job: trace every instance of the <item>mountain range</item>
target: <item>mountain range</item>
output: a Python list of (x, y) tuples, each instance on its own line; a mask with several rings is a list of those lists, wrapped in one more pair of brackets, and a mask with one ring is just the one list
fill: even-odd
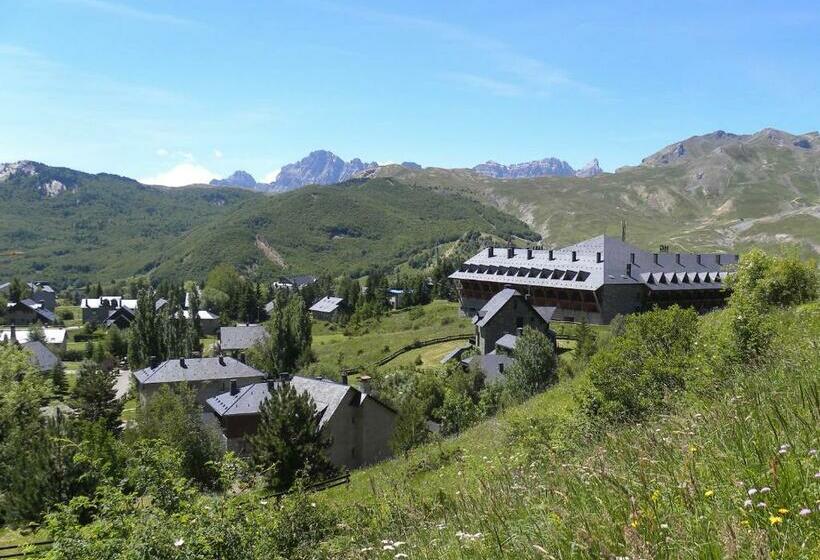
[[(226, 178), (210, 180), (210, 186), (237, 187), (266, 192), (285, 192), (311, 184), (326, 185), (340, 183), (352, 178), (365, 176), (371, 171), (379, 167), (377, 162), (364, 162), (357, 157), (347, 162), (332, 152), (325, 150), (316, 150), (297, 162), (283, 166), (275, 180), (270, 183), (259, 183), (247, 171), (237, 170)], [(563, 176), (593, 177), (603, 172), (596, 158), (582, 168), (576, 171), (567, 162), (553, 157), (533, 161), (506, 165), (491, 161), (472, 167), (473, 171), (482, 175), (502, 179), (530, 178), (549, 176)], [(421, 170), (422, 166), (413, 162), (402, 162), (401, 166), (414, 171)]]
[[(627, 220), (628, 240), (646, 248), (668, 245), (674, 250), (740, 250), (754, 245), (778, 251), (789, 244), (807, 255), (820, 255), (820, 136), (815, 132), (797, 135), (768, 128), (754, 134), (740, 135), (719, 131), (678, 141), (644, 158), (640, 164), (589, 177), (578, 175), (498, 179), (467, 169), (422, 168), (411, 164), (369, 167), (339, 185), (305, 187), (272, 196), (245, 188), (225, 188), (219, 185), (173, 188), (149, 186), (110, 173), (97, 175), (25, 161), (0, 166), (0, 267), (4, 274), (22, 274), (61, 283), (121, 278), (137, 274), (200, 278), (217, 262), (231, 262), (246, 271), (265, 276), (286, 268), (293, 273), (353, 273), (375, 264), (391, 265), (409, 259), (415, 252), (451, 242), (465, 231), (481, 231), (505, 239), (512, 236), (558, 245), (605, 233), (619, 236), (621, 219)], [(337, 164), (313, 168), (309, 176), (329, 179), (346, 171)], [(254, 178), (236, 174), (232, 180), (250, 185)], [(318, 158), (334, 161), (327, 152)]]

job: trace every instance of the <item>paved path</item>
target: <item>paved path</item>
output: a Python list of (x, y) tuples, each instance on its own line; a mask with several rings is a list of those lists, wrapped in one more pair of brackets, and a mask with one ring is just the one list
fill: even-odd
[(121, 369), (115, 386), (116, 388), (116, 397), (120, 398), (127, 394), (130, 387), (131, 370), (127, 370)]

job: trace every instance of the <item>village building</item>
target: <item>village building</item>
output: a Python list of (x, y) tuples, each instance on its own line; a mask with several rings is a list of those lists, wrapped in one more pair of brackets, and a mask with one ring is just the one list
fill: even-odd
[(9, 323), (17, 325), (28, 325), (36, 323), (51, 324), (57, 322), (57, 317), (54, 312), (47, 309), (41, 304), (29, 299), (25, 299), (17, 302), (11, 302), (7, 304), (6, 315), (6, 319)]
[(120, 296), (104, 296), (99, 298), (85, 298), (81, 300), (81, 308), (82, 322), (87, 323), (104, 324), (117, 310), (124, 307), (129, 311), (132, 319), (137, 307), (137, 299), (126, 299)]
[(409, 293), (407, 290), (394, 288), (387, 289), (387, 297), (390, 307), (394, 310), (405, 308)]
[(208, 400), (208, 405), (218, 419), (223, 431), (224, 443), (227, 449), (243, 454), (250, 453), (249, 436), (255, 433), (258, 427), (261, 407), (279, 383), (291, 383), (298, 393), (307, 393), (314, 402), (320, 417), (320, 430), (332, 442), (327, 454), (334, 465), (352, 469), (390, 458), (392, 454), (390, 444), (397, 418), (397, 412), (370, 394), (368, 388), (369, 378), (363, 377), (365, 384), (362, 388), (355, 388), (346, 384), (323, 379), (317, 379), (283, 374), (276, 380), (270, 380), (245, 386), (232, 385), (230, 390)]
[(231, 327), (221, 327), (219, 330), (219, 347), (222, 352), (226, 352), (236, 357), (245, 352), (256, 344), (265, 340), (269, 337), (269, 334), (263, 325), (257, 324), (242, 324)]
[(281, 277), (276, 281), (272, 283), (272, 287), (278, 289), (286, 289), (292, 291), (300, 291), (305, 287), (309, 286), (317, 282), (317, 278), (313, 276), (305, 275), (300, 276), (286, 277)]
[[(43, 330), (45, 338), (45, 343), (51, 351), (59, 354), (66, 349), (66, 336), (67, 332), (65, 328), (57, 327), (44, 327)], [(18, 343), (23, 344), (29, 341), (31, 329), (18, 327), (15, 325), (11, 325), (13, 326), (0, 328), (0, 342), (16, 340)]]
[(204, 407), (208, 399), (229, 390), (233, 384), (240, 387), (260, 382), (266, 378), (266, 374), (230, 357), (219, 356), (211, 358), (181, 358), (159, 362), (152, 360), (148, 367), (133, 372), (132, 375), (136, 382), (140, 401), (144, 404), (163, 385), (173, 386), (184, 383), (195, 391), (197, 402)]
[(475, 316), (488, 301), (505, 286), (510, 286), (530, 298), (532, 305), (556, 307), (553, 320), (575, 322), (584, 317), (590, 323), (607, 324), (616, 316), (649, 309), (654, 306), (665, 307), (675, 304), (704, 311), (723, 305), (727, 294), (723, 287), (731, 266), (737, 263), (737, 254), (704, 254), (648, 252), (612, 237), (602, 235), (561, 249), (545, 249), (488, 248), (467, 260), (450, 278), (456, 281), (462, 311), (469, 316)]
[(473, 317), (473, 322), (475, 329), (475, 344), (482, 355), (488, 354), (495, 349), (497, 341), (506, 335), (519, 334), (524, 327), (530, 327), (546, 335), (550, 336), (549, 321), (555, 311), (555, 307), (544, 307), (536, 308), (530, 303), (529, 298), (523, 295), (517, 290), (507, 287), (495, 294)]
[(59, 365), (60, 361), (59, 357), (52, 352), (45, 344), (39, 341), (29, 341), (19, 345), (30, 354), (29, 360), (31, 364), (38, 368), (40, 372), (49, 372)]
[[(40, 281), (26, 282), (26, 284), (31, 293), (30, 297), (26, 298), (40, 304), (42, 308), (46, 309), (53, 312), (56, 307), (56, 292), (48, 283)], [(11, 282), (0, 283), (0, 293), (9, 294), (11, 286)]]
[(315, 319), (325, 321), (333, 321), (337, 320), (342, 309), (343, 309), (344, 299), (339, 297), (327, 296), (314, 303), (309, 309), (309, 310)]
[[(208, 336), (217, 334), (220, 328), (220, 323), (219, 316), (207, 310), (198, 310), (198, 316), (202, 333), (202, 334)], [(190, 319), (190, 311), (187, 309), (183, 310), (184, 319)]]

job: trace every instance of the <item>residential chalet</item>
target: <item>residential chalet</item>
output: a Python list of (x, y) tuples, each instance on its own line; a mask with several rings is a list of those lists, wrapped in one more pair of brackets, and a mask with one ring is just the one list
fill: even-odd
[[(89, 323), (104, 324), (119, 308), (126, 308), (131, 314), (132, 319), (137, 307), (137, 299), (126, 299), (120, 296), (105, 296), (98, 298), (85, 298), (81, 300), (82, 323)], [(117, 313), (122, 318), (123, 314)]]
[[(52, 352), (58, 353), (64, 351), (66, 347), (66, 329), (57, 327), (44, 327), (43, 330), (45, 337), (45, 343)], [(11, 325), (13, 326), (0, 328), (0, 342), (15, 340), (20, 344), (24, 344), (30, 340), (30, 329), (16, 327), (16, 325)]]
[(371, 395), (368, 390), (369, 378), (363, 378), (365, 386), (360, 389), (332, 381), (283, 374), (276, 380), (270, 380), (245, 386), (232, 385), (229, 391), (208, 399), (208, 405), (218, 418), (223, 430), (224, 442), (227, 448), (243, 454), (250, 453), (248, 437), (257, 431), (261, 407), (278, 383), (291, 383), (299, 393), (308, 393), (316, 405), (320, 418), (320, 430), (332, 441), (328, 453), (331, 462), (340, 467), (355, 468), (389, 458), (391, 454), (390, 444), (398, 413)]
[(57, 317), (54, 312), (47, 309), (41, 304), (29, 299), (25, 299), (17, 302), (11, 302), (7, 304), (6, 318), (9, 323), (17, 325), (27, 325), (35, 323), (50, 324), (57, 321)]
[[(28, 298), (37, 303), (41, 304), (41, 307), (53, 312), (56, 306), (56, 292), (48, 283), (40, 281), (26, 282), (32, 296)], [(0, 293), (8, 294), (11, 286), (10, 282), (0, 283)]]
[(317, 278), (313, 276), (303, 275), (304, 276), (281, 277), (271, 285), (275, 288), (282, 289), (287, 289), (293, 291), (299, 291), (303, 288), (317, 282)]
[(585, 241), (559, 249), (487, 248), (469, 259), (449, 277), (456, 281), (463, 312), (472, 317), (497, 293), (507, 284), (528, 297), (534, 306), (555, 306), (554, 320), (577, 321), (584, 315), (590, 323), (608, 324), (615, 315), (640, 311), (656, 305), (663, 307), (675, 304), (706, 310), (723, 305), (726, 295), (723, 286), (731, 265), (737, 264), (737, 254), (704, 254), (648, 252), (612, 237), (602, 235)]
[(326, 296), (315, 303), (308, 309), (316, 320), (335, 321), (338, 317), (344, 302), (344, 298), (330, 296)]
[(203, 407), (209, 398), (229, 390), (234, 382), (238, 388), (260, 382), (266, 378), (266, 374), (251, 367), (233, 358), (220, 356), (211, 358), (180, 358), (159, 363), (155, 359), (146, 368), (132, 372), (137, 384), (140, 401), (144, 403), (163, 385), (170, 385), (185, 383), (196, 391), (197, 401)]

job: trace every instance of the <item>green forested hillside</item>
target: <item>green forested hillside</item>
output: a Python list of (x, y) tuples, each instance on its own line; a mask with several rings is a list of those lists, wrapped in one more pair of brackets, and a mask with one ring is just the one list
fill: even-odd
[(221, 218), (197, 228), (163, 253), (156, 274), (165, 277), (185, 274), (196, 277), (203, 276), (217, 262), (230, 262), (242, 268), (256, 268), (261, 272), (278, 270), (317, 273), (364, 273), (368, 267), (400, 264), (420, 251), (445, 242), (456, 240), (467, 231), (481, 231), (504, 239), (514, 236), (535, 240), (539, 237), (516, 218), (461, 195), (407, 185), (391, 179), (375, 179), (330, 186), (312, 186), (281, 195), (248, 201)]
[(237, 189), (189, 188), (174, 189), (146, 186), (130, 179), (108, 174), (92, 175), (72, 170), (31, 163), (30, 173), (19, 172), (0, 182), (0, 274), (4, 278), (16, 274), (45, 279), (58, 285), (79, 281), (120, 278), (151, 271), (163, 250), (195, 227), (226, 213), (241, 201), (262, 196)]
[(537, 236), (516, 218), (457, 194), (412, 187), (387, 179), (323, 187), (310, 187), (279, 196), (267, 196), (238, 189), (198, 187), (172, 189), (146, 186), (132, 180), (112, 175), (91, 175), (67, 169), (29, 163), (28, 173), (21, 171), (0, 182), (0, 265), (3, 277), (16, 274), (46, 279), (58, 285), (112, 279), (148, 273), (158, 277), (201, 278), (218, 263), (226, 262), (263, 275), (279, 272), (329, 273), (357, 273), (375, 265), (399, 264), (418, 251), (458, 238), (466, 231), (481, 231), (502, 237), (521, 236), (536, 240)]

